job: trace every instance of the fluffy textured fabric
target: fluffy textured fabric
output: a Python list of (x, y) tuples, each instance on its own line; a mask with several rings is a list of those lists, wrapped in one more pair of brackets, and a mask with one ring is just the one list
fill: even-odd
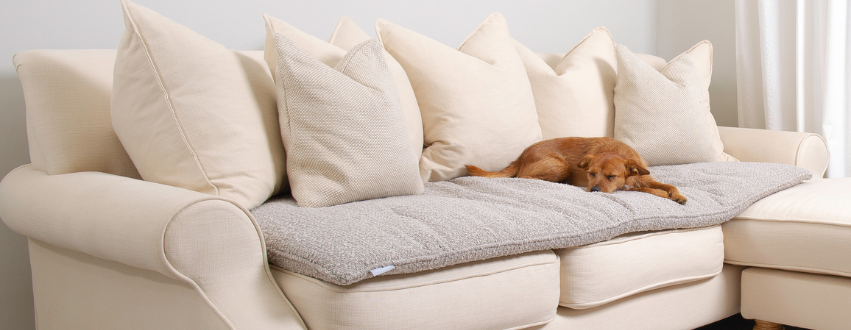
[(761, 198), (811, 178), (809, 171), (794, 166), (765, 163), (713, 162), (652, 167), (651, 172), (658, 181), (675, 185), (689, 200), (686, 205), (641, 192), (590, 193), (579, 187), (536, 180), (510, 178), (498, 179), (462, 177), (450, 181), (427, 183), (424, 195), (395, 197), (352, 203), (324, 208), (299, 208), (290, 197), (273, 199), (252, 210), (264, 234), (271, 264), (338, 285), (348, 285), (373, 276), (370, 270), (394, 266), (387, 274), (413, 273), (468, 262), (533, 251), (584, 245), (607, 240), (629, 232), (710, 226), (725, 222)]

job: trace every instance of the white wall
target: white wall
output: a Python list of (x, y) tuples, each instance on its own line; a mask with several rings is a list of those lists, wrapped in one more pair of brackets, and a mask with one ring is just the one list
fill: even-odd
[(735, 48), (735, 0), (657, 0), (657, 55), (669, 60), (690, 48), (702, 40), (710, 40), (713, 45), (713, 71), (710, 89), (710, 107), (718, 125), (723, 126), (738, 126)]
[[(359, 1), (233, 0), (137, 0), (137, 2), (229, 47), (237, 49), (262, 49), (265, 33), (261, 16), (265, 12), (326, 40), (340, 15), (348, 15), (369, 32), (376, 18), (381, 17), (424, 34), (455, 47), (491, 12), (502, 12), (506, 17), (514, 37), (534, 50), (542, 52), (565, 52), (596, 26), (607, 26), (617, 41), (637, 52), (656, 53), (656, 0), (613, 0), (467, 1), (449, 0), (415, 1), (367, 0)], [(29, 162), (24, 118), (25, 108), (21, 87), (11, 62), (12, 55), (21, 51), (39, 48), (67, 49), (80, 48), (115, 48), (123, 29), (119, 0), (56, 1), (52, 0), (0, 1), (0, 123), (0, 176), (4, 176), (15, 167)], [(33, 329), (32, 297), (26, 239), (0, 223), (0, 329)]]

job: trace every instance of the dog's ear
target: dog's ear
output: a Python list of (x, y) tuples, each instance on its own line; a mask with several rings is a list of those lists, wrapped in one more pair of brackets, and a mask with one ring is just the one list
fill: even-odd
[(631, 160), (626, 160), (625, 165), (630, 176), (633, 175), (646, 175), (650, 174), (649, 170), (637, 162), (634, 162), (636, 161), (629, 159)]
[(580, 161), (578, 165), (578, 167), (583, 169), (587, 169), (594, 157), (593, 155), (589, 154), (587, 155), (585, 155)]

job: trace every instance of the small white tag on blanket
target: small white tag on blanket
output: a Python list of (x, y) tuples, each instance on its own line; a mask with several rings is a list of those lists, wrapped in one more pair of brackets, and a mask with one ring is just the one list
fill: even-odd
[(396, 267), (392, 265), (390, 265), (388, 266), (382, 267), (370, 270), (370, 273), (374, 276), (378, 276), (387, 272), (394, 269)]

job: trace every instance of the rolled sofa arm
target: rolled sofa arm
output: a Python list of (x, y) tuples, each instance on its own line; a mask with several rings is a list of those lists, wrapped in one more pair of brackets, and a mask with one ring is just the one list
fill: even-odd
[(753, 162), (769, 162), (793, 165), (810, 170), (816, 178), (823, 177), (828, 164), (829, 156), (826, 142), (820, 135), (812, 133), (793, 132), (718, 126), (719, 132), (724, 146), (725, 152), (742, 161)]
[(188, 190), (104, 173), (90, 172), (50, 175), (25, 165), (9, 173), (0, 184), (0, 218), (13, 230), (28, 237), (60, 247), (85, 253), (97, 257), (156, 272), (190, 285), (204, 297), (208, 304), (232, 329), (304, 329), (303, 322), (277, 286), (269, 271), (263, 238), (250, 213), (229, 200)]

